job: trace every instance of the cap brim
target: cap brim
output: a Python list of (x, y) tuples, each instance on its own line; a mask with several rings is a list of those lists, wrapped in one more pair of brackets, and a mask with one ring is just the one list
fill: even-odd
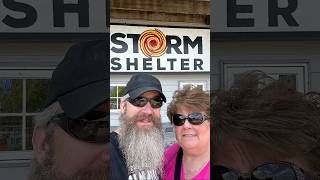
[(91, 83), (78, 89), (64, 95), (58, 98), (58, 100), (60, 104), (66, 115), (70, 118), (78, 118), (84, 115), (98, 105), (102, 103), (107, 100), (108, 95), (109, 97), (108, 90), (108, 85), (109, 81), (107, 80), (104, 80), (92, 83)]
[(166, 102), (166, 98), (162, 92), (161, 91), (161, 90), (154, 87), (140, 87), (142, 88), (138, 88), (130, 92), (129, 91), (129, 96), (134, 99), (135, 98), (136, 98), (142, 94), (148, 91), (155, 91), (159, 92), (164, 101), (165, 102)]

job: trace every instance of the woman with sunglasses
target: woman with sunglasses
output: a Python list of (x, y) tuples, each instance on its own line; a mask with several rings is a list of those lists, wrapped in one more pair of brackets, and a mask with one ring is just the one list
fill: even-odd
[(164, 179), (171, 180), (193, 179), (210, 180), (210, 123), (209, 116), (210, 112), (209, 105), (209, 94), (197, 88), (189, 89), (186, 89), (175, 91), (173, 98), (167, 109), (167, 115), (175, 128), (177, 144), (174, 144), (167, 148), (164, 157)]

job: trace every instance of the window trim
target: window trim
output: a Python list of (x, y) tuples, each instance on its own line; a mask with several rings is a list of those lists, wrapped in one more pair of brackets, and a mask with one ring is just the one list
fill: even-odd
[[(126, 84), (124, 83), (110, 83), (110, 87), (115, 86), (122, 86), (126, 87)], [(110, 113), (119, 113), (120, 111), (120, 109), (111, 109), (111, 106), (110, 109)], [(120, 98), (122, 97), (118, 97), (116, 98)], [(111, 97), (110, 98), (111, 100)]]
[[(310, 84), (309, 79), (309, 70), (308, 61), (302, 61), (298, 63), (285, 62), (277, 63), (270, 63), (262, 62), (258, 63), (256, 62), (238, 63), (235, 61), (231, 61), (233, 62), (222, 62), (221, 65), (223, 72), (222, 71), (221, 82), (221, 87), (224, 88), (228, 88), (230, 87), (230, 83), (229, 81), (235, 73), (236, 72), (230, 72), (232, 68), (246, 69), (249, 70), (257, 69), (258, 70), (266, 68), (277, 68), (282, 70), (280, 71), (279, 71), (275, 74), (294, 74), (292, 73), (288, 73), (288, 68), (301, 68), (301, 72), (297, 71), (294, 73), (301, 76), (302, 82), (301, 82), (303, 87), (299, 88), (297, 86), (297, 90), (302, 91), (302, 93), (304, 93), (308, 92)], [(268, 74), (268, 70), (266, 73)], [(265, 73), (265, 70), (261, 70), (264, 71)], [(296, 80), (299, 81), (299, 79)]]
[(11, 160), (32, 159), (33, 150), (26, 150), (26, 131), (27, 119), (26, 121), (27, 116), (33, 116), (39, 114), (37, 113), (28, 113), (26, 110), (26, 80), (33, 79), (51, 79), (52, 74), (55, 67), (28, 67), (24, 68), (18, 67), (1, 67), (0, 70), (0, 78), (8, 78), (21, 79), (22, 81), (22, 111), (18, 113), (1, 113), (0, 117), (3, 116), (17, 116), (21, 117), (22, 123), (22, 131), (21, 129), (22, 137), (22, 150), (16, 151), (0, 151), (0, 161), (9, 160)]
[(205, 80), (190, 80), (186, 81), (185, 80), (181, 81), (178, 81), (178, 89), (181, 90), (183, 86), (183, 85), (188, 84), (203, 85), (203, 91), (207, 91), (208, 84), (206, 83), (209, 83)]

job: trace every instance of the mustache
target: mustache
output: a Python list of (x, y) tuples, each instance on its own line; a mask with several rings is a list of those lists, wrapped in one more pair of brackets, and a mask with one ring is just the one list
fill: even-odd
[(161, 129), (162, 127), (161, 121), (161, 117), (157, 117), (152, 115), (136, 115), (132, 117), (129, 117), (125, 115), (127, 114), (122, 114), (120, 117), (120, 121), (122, 125), (122, 127), (134, 127), (136, 123), (136, 122), (141, 121), (145, 121), (145, 120), (153, 122), (156, 128)]
[(138, 115), (134, 117), (133, 116), (132, 120), (135, 121), (147, 120), (155, 122), (155, 121), (159, 119), (160, 118), (155, 117), (157, 116), (149, 115)]
[(53, 150), (54, 148), (52, 142), (49, 142), (49, 147), (50, 151), (46, 152), (45, 157), (44, 163), (40, 163), (34, 158), (31, 163), (31, 172), (29, 175), (28, 180), (82, 180), (107, 180), (109, 177), (109, 164), (110, 160), (100, 165), (98, 165), (94, 167), (89, 167), (85, 169), (82, 169), (70, 176), (66, 176), (62, 174), (58, 171), (58, 168), (55, 163), (55, 154)]
[(108, 169), (106, 169), (108, 168), (104, 169), (100, 171), (95, 171), (80, 173), (71, 177), (60, 178), (62, 179), (60, 180), (107, 180), (109, 177), (108, 173)]
[(53, 160), (51, 159), (46, 160), (51, 162), (52, 163), (43, 165), (39, 164), (34, 158), (33, 163), (33, 165), (35, 169), (29, 177), (29, 180), (45, 180), (43, 179), (50, 180), (107, 180), (109, 175), (108, 170), (109, 172), (109, 166), (107, 162), (103, 167), (99, 167), (99, 169), (92, 169), (84, 171), (81, 171), (71, 176), (65, 176), (59, 173), (54, 165)]

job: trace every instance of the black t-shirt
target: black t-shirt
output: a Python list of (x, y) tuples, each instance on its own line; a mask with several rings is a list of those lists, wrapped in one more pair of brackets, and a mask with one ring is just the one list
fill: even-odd
[(119, 147), (118, 135), (116, 132), (112, 132), (110, 135), (110, 146), (109, 150), (110, 160), (110, 167), (109, 165), (110, 170), (109, 172), (110, 176), (110, 180), (127, 180), (128, 178), (128, 171), (123, 154)]

